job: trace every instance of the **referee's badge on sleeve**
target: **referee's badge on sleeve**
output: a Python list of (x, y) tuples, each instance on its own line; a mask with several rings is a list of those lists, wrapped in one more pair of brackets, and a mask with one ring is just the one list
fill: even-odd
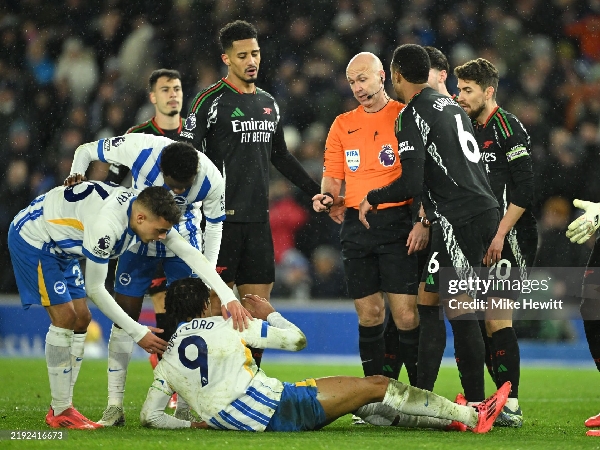
[(359, 149), (353, 149), (351, 150), (345, 150), (346, 163), (351, 171), (354, 172), (359, 168), (360, 164), (360, 154)]

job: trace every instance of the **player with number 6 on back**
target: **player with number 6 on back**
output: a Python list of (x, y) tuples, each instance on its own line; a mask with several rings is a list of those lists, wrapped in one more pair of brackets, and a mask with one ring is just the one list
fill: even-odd
[[(440, 226), (433, 231), (430, 256), (423, 276), (427, 278), (425, 292), (438, 292), (443, 300), (449, 300), (440, 281), (440, 269), (451, 268), (450, 275), (459, 281), (476, 277), (486, 251), (497, 230), (499, 219), (499, 205), (492, 191), (470, 119), (456, 101), (433, 90), (427, 83), (430, 67), (429, 55), (420, 45), (406, 44), (395, 49), (391, 65), (392, 82), (400, 101), (406, 102), (406, 106), (400, 113), (396, 122), (396, 134), (403, 171), (401, 177), (385, 187), (370, 191), (360, 204), (359, 213), (361, 221), (368, 228), (369, 210), (377, 208), (378, 204), (401, 201), (419, 195), (424, 188), (423, 201), (427, 217), (435, 217)], [(484, 399), (483, 371), (484, 365), (484, 344), (475, 312), (446, 308), (446, 312), (454, 333), (455, 355), (466, 397), (476, 404)], [(427, 387), (419, 380), (418, 387), (432, 390), (438, 372), (443, 350), (436, 347), (446, 342), (435, 335), (440, 326), (437, 301), (431, 305), (432, 314), (420, 314), (420, 333), (419, 344), (426, 352), (419, 351), (419, 355), (428, 354), (428, 361), (423, 361), (419, 357), (418, 367), (427, 367)], [(475, 293), (463, 291), (452, 297), (460, 301), (470, 301)]]

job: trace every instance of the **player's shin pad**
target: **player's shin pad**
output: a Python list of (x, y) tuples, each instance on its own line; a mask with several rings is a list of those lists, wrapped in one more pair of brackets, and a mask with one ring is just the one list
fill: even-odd
[(466, 424), (471, 427), (477, 425), (477, 414), (473, 408), (466, 407), (458, 405), (445, 398), (431, 392), (420, 389), (394, 380), (390, 380), (383, 400), (383, 404), (390, 406), (399, 412), (410, 415), (435, 417), (440, 419), (455, 420)]

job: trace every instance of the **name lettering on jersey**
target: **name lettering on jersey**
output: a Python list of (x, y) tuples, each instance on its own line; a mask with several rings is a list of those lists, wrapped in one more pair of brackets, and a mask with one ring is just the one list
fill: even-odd
[(415, 150), (414, 146), (410, 145), (408, 141), (404, 141), (398, 144), (400, 154), (407, 151), (413, 151)]
[(520, 157), (529, 155), (528, 154), (527, 149), (524, 145), (519, 145), (512, 147), (506, 154), (508, 162), (510, 162)]
[(357, 171), (360, 165), (360, 154), (359, 149), (353, 149), (349, 150), (345, 150), (345, 156), (347, 165), (349, 169), (353, 172)]
[(106, 251), (110, 246), (111, 241), (110, 237), (107, 235), (105, 236), (100, 238), (97, 243), (92, 250), (93, 251), (91, 252), (100, 257), (106, 258), (106, 257), (110, 256), (110, 252)]
[(123, 205), (127, 203), (130, 198), (134, 197), (134, 193), (132, 192), (124, 192), (118, 196), (117, 199), (119, 205)]
[(387, 167), (393, 166), (396, 161), (396, 155), (393, 150), (392, 146), (389, 144), (384, 144), (381, 149), (379, 153), (379, 161), (382, 166)]
[(194, 319), (184, 328), (187, 330), (205, 329), (208, 330), (212, 329), (214, 325), (214, 321), (208, 321), (204, 319)]
[(196, 118), (195, 114), (191, 114), (186, 118), (185, 125), (185, 129), (190, 131), (196, 128)]
[(180, 134), (181, 137), (185, 137), (185, 138), (193, 140), (194, 138), (194, 133), (192, 133), (185, 131), (181, 131)]
[(448, 98), (447, 97), (443, 98), (439, 98), (434, 102), (433, 107), (435, 109), (439, 111), (443, 111), (444, 107), (449, 106), (459, 106), (452, 98)]
[(111, 146), (116, 148), (120, 146), (121, 144), (125, 142), (125, 138), (121, 136), (122, 137), (117, 137), (111, 140)]

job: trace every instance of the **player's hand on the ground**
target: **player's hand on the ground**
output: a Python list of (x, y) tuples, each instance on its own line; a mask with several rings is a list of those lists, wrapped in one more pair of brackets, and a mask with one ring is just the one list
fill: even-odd
[(346, 209), (347, 209), (345, 205), (344, 204), (344, 197), (337, 197), (342, 199), (342, 200), (341, 204), (334, 205), (330, 208), (329, 213), (330, 218), (335, 222), (339, 224), (343, 222), (345, 215)]
[(328, 211), (332, 207), (334, 203), (334, 199), (331, 195), (323, 194), (317, 194), (312, 198), (313, 204), (313, 209), (317, 212), (323, 212)]
[(417, 251), (423, 250), (427, 246), (429, 239), (429, 228), (426, 228), (421, 222), (417, 222), (413, 227), (408, 237), (406, 246), (408, 246), (408, 253), (409, 255)]
[(242, 306), (240, 302), (236, 301), (232, 301), (225, 305), (223, 304), (221, 307), (223, 317), (226, 319), (230, 316), (233, 322), (233, 328), (239, 330), (240, 332), (247, 328), (248, 328), (249, 321), (252, 317), (251, 313)]
[(263, 320), (267, 320), (268, 315), (275, 311), (274, 307), (264, 298), (253, 294), (245, 294), (244, 299), (247, 309), (252, 313), (253, 317)]
[(358, 212), (359, 210), (359, 219), (368, 230), (371, 227), (366, 219), (366, 214), (370, 209), (371, 211), (372, 206), (368, 201), (366, 196), (365, 196), (359, 205)]
[(66, 186), (71, 186), (80, 182), (85, 181), (86, 181), (86, 177), (84, 175), (77, 173), (75, 173), (70, 175), (64, 180), (63, 185)]
[(585, 213), (572, 222), (568, 227), (566, 234), (572, 243), (582, 244), (590, 238), (598, 228), (600, 224), (600, 204), (581, 200), (575, 199), (572, 204), (578, 208), (583, 209)]
[(154, 334), (152, 333), (160, 333), (165, 330), (153, 327), (148, 326), (149, 331), (137, 344), (147, 352), (150, 353), (155, 353), (161, 356), (166, 349), (168, 344), (168, 343)]
[(492, 241), (483, 259), (483, 264), (488, 267), (492, 266), (500, 261), (503, 247), (504, 243), (504, 236), (496, 235)]

